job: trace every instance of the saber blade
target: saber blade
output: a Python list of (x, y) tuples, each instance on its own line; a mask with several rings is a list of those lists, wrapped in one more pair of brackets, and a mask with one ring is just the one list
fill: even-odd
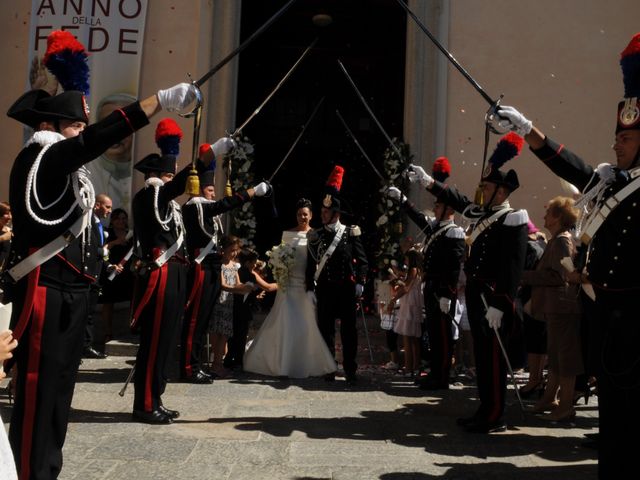
[(339, 65), (349, 82), (367, 111), (378, 127), (398, 157), (398, 159), (402, 159), (403, 156), (397, 147), (386, 132), (368, 104), (345, 67), (339, 59), (338, 61)]
[(382, 181), (387, 181), (377, 169), (370, 158), (365, 151), (349, 127), (345, 120), (340, 113), (339, 110), (335, 110), (336, 114), (355, 144), (359, 149), (364, 158), (367, 160), (373, 170)]
[(308, 126), (311, 122), (315, 116), (321, 105), (325, 99), (325, 97), (322, 97), (312, 112), (310, 116), (304, 125), (283, 159), (269, 178), (267, 182), (271, 183), (273, 179), (283, 165), (286, 161), (304, 134)]
[(311, 43), (305, 50), (291, 68), (279, 82), (276, 86), (258, 107), (241, 126), (236, 129), (231, 136), (232, 138), (237, 136), (246, 126), (261, 110), (275, 94), (289, 77), (295, 70), (301, 62), (316, 44), (318, 42), (318, 38), (315, 38)]
[(491, 106), (495, 106), (498, 102), (492, 99), (479, 84), (460, 64), (453, 56), (435, 37), (427, 28), (410, 9), (406, 3), (402, 0), (396, 0), (400, 5), (415, 22), (418, 26), (429, 38), (432, 42), (447, 58), (452, 64), (469, 82)]
[(239, 46), (231, 52), (216, 65), (194, 83), (198, 88), (204, 83), (232, 59), (242, 51), (273, 24), (277, 19), (285, 13), (285, 11), (297, 0), (291, 0), (279, 10), (264, 24), (249, 37)]

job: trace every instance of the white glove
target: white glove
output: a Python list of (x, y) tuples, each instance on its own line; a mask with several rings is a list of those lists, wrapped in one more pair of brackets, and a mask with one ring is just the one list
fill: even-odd
[(451, 303), (451, 299), (445, 297), (441, 297), (439, 300), (439, 307), (442, 313), (448, 314), (450, 311)]
[(363, 293), (364, 289), (364, 286), (361, 284), (356, 284), (355, 287), (355, 296), (357, 297), (361, 297)]
[(531, 121), (529, 120), (517, 110), (513, 107), (509, 106), (499, 106), (497, 113), (499, 117), (498, 126), (505, 129), (514, 131), (519, 135), (523, 137), (531, 132), (533, 126)]
[(386, 195), (393, 200), (403, 203), (407, 201), (407, 197), (397, 188), (392, 186), (386, 190)]
[(307, 294), (308, 299), (310, 300), (314, 307), (317, 306), (317, 299), (315, 294), (314, 291), (309, 290), (309, 291), (306, 292)]
[(424, 169), (420, 166), (410, 165), (408, 169), (408, 178), (411, 183), (420, 182), (421, 185), (426, 188), (430, 188), (434, 183), (434, 179), (426, 173)]
[(184, 82), (164, 90), (159, 90), (157, 93), (158, 102), (163, 109), (169, 111), (180, 111), (192, 103), (196, 96), (196, 89), (195, 85)]
[(485, 317), (487, 320), (490, 327), (491, 328), (496, 330), (500, 328), (502, 322), (503, 312), (499, 310), (494, 307), (489, 307), (486, 313)]
[(228, 137), (223, 137), (218, 139), (215, 143), (211, 145), (211, 149), (213, 152), (215, 157), (218, 158), (226, 154), (230, 151), (236, 146), (235, 142), (232, 138)]
[(269, 191), (270, 187), (269, 186), (266, 182), (262, 182), (257, 185), (253, 187), (255, 197), (260, 197), (266, 195)]

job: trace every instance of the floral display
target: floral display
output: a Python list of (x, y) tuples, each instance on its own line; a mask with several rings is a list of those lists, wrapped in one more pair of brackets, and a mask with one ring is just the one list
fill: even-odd
[[(235, 138), (236, 146), (226, 157), (224, 166), (226, 172), (231, 161), (231, 175), (229, 180), (233, 192), (249, 189), (254, 185), (253, 157), (254, 153), (254, 147), (248, 137), (242, 135)], [(240, 238), (246, 247), (255, 248), (254, 238), (256, 233), (256, 218), (254, 212), (254, 208), (251, 202), (247, 202), (241, 207), (230, 212), (230, 233)]]
[(290, 269), (293, 267), (295, 252), (293, 247), (283, 242), (269, 250), (266, 254), (269, 259), (268, 262), (273, 274), (278, 287), (281, 291), (285, 291), (288, 285)]
[(409, 187), (409, 181), (401, 174), (411, 162), (412, 156), (408, 145), (394, 137), (393, 141), (403, 157), (399, 158), (396, 151), (390, 147), (385, 150), (383, 159), (384, 165), (384, 173), (387, 180), (382, 182), (378, 207), (380, 215), (376, 222), (378, 240), (375, 253), (376, 265), (379, 270), (386, 270), (397, 258), (399, 254), (399, 244), (403, 233), (405, 220), (399, 204), (385, 196), (385, 190), (391, 186), (395, 186), (407, 195)]

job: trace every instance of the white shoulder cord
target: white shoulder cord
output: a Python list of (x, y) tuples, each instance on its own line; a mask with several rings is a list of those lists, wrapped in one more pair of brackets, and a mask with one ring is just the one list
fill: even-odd
[[(37, 175), (42, 157), (54, 142), (45, 145), (39, 153), (27, 176), (27, 183), (25, 191), (25, 204), (28, 212), (32, 218), (40, 224), (52, 226), (60, 224), (70, 216), (76, 205), (80, 206), (84, 214), (92, 210), (95, 203), (95, 193), (93, 185), (89, 179), (87, 170), (83, 167), (81, 167), (70, 175), (75, 198), (74, 202), (63, 216), (54, 220), (47, 220), (40, 217), (34, 212), (31, 203), (31, 195), (32, 193), (40, 210), (46, 210), (57, 204), (62, 198), (68, 189), (69, 183), (69, 176), (67, 176), (67, 181), (63, 190), (60, 196), (50, 204), (45, 206), (40, 202), (35, 184)], [(58, 141), (65, 138), (60, 135)]]
[[(579, 239), (583, 224), (588, 223), (593, 213), (598, 211), (597, 207), (600, 203), (607, 188), (613, 181), (615, 177), (615, 173), (610, 164), (600, 164), (594, 171), (591, 178), (587, 184), (588, 185), (592, 182), (596, 174), (600, 177), (598, 183), (586, 192), (575, 202), (574, 207), (578, 209), (582, 212), (576, 225), (574, 236)], [(593, 207), (589, 209), (590, 202), (593, 202)]]
[(165, 231), (169, 231), (169, 223), (173, 216), (173, 203), (176, 202), (171, 201), (169, 205), (170, 207), (167, 212), (167, 215), (164, 220), (160, 218), (158, 206), (158, 200), (160, 187), (165, 184), (161, 180), (153, 177), (146, 180), (146, 185), (154, 187), (154, 197), (153, 202), (155, 218), (160, 225)]
[[(184, 226), (180, 208), (179, 204), (175, 201), (171, 200), (169, 205), (170, 209), (169, 216), (169, 220), (173, 218), (176, 229), (176, 233), (179, 238), (184, 232)], [(167, 225), (167, 230), (169, 229)]]
[(222, 227), (219, 215), (213, 217), (213, 227), (214, 231), (212, 234), (207, 231), (204, 225), (204, 214), (202, 204), (202, 202), (194, 202), (197, 208), (198, 220), (199, 225), (204, 234), (212, 238), (216, 238), (218, 233), (219, 232), (224, 233)]

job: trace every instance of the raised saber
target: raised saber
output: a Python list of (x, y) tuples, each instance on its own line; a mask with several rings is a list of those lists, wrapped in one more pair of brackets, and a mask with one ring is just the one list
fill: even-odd
[(285, 13), (285, 11), (297, 0), (291, 0), (279, 10), (258, 29), (240, 45), (221, 60), (212, 68), (198, 80), (194, 82), (195, 87), (199, 87), (215, 74), (232, 59), (242, 51), (267, 29), (281, 16)]
[(270, 93), (249, 117), (245, 121), (245, 122), (236, 129), (230, 137), (235, 138), (246, 126), (261, 110), (275, 94), (294, 71), (309, 52), (313, 48), (317, 42), (319, 38), (315, 38), (311, 43), (304, 51), (298, 59), (285, 75), (278, 83), (274, 89)]
[(273, 179), (286, 161), (304, 134), (308, 126), (311, 122), (325, 99), (325, 97), (322, 97), (314, 109), (293, 143), (287, 152), (284, 157), (268, 180), (269, 183), (271, 183)]
[(460, 64), (454, 57), (435, 37), (410, 9), (406, 3), (402, 0), (397, 0), (398, 3), (415, 22), (418, 26), (429, 38), (433, 43), (447, 58), (453, 65), (469, 82), (492, 107), (497, 106), (499, 100), (493, 100), (478, 83)]
[(373, 170), (383, 182), (387, 181), (377, 169), (370, 158), (365, 151), (349, 127), (345, 120), (336, 108), (336, 114), (350, 136), (360, 151), (363, 156), (368, 162)]
[[(504, 358), (515, 389), (516, 395), (518, 399), (523, 417), (525, 412), (525, 408), (522, 400), (520, 394), (519, 389), (516, 382), (515, 375), (513, 370), (506, 350), (502, 341), (501, 337), (497, 328), (493, 328), (496, 337), (502, 352)], [(485, 297), (483, 293), (480, 293), (480, 296), (486, 311), (488, 311), (489, 307)]]
[(358, 88), (342, 62), (338, 59), (338, 63), (343, 72), (367, 111), (378, 127), (398, 157), (398, 159), (402, 159), (403, 156), (397, 146), (393, 142), (380, 123)]

